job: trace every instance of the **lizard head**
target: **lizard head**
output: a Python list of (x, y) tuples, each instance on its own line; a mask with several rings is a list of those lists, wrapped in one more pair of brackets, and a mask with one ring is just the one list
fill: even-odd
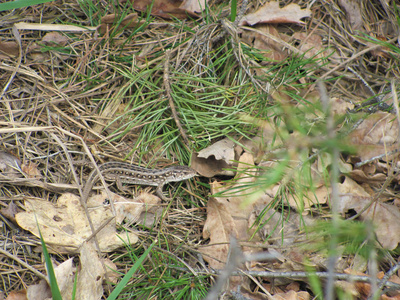
[(175, 182), (184, 180), (189, 179), (195, 176), (197, 176), (197, 172), (193, 169), (189, 167), (185, 166), (176, 166), (168, 168), (168, 172), (166, 173), (166, 177), (168, 182)]

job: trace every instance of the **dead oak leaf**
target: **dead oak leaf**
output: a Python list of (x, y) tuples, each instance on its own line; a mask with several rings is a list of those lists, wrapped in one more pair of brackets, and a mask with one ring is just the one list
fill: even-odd
[[(68, 253), (76, 253), (81, 246), (92, 234), (85, 212), (77, 196), (69, 193), (61, 195), (56, 204), (47, 201), (31, 199), (25, 201), (25, 207), (26, 211), (16, 215), (16, 221), (21, 227), (39, 237), (38, 226), (45, 241), (49, 246), (49, 252)], [(102, 205), (90, 209), (90, 215), (95, 228), (98, 228), (104, 224), (106, 220), (113, 219), (101, 230), (96, 235), (99, 241), (100, 247), (103, 252), (110, 252), (124, 245), (123, 240), (128, 240), (133, 244), (138, 241), (137, 235), (130, 233), (125, 233), (123, 237), (118, 236), (116, 229), (116, 224), (113, 218), (111, 210)]]
[(252, 26), (256, 24), (263, 23), (295, 23), (304, 24), (304, 22), (300, 19), (311, 16), (311, 11), (309, 8), (301, 9), (299, 5), (292, 3), (282, 8), (279, 7), (279, 2), (275, 1), (270, 1), (272, 2), (268, 2), (254, 13), (249, 14), (244, 16), (240, 22), (240, 26), (247, 25)]
[[(105, 270), (102, 266), (100, 259), (94, 246), (92, 243), (84, 243), (80, 251), (80, 268), (76, 268), (73, 263), (73, 257), (56, 266), (53, 263), (55, 276), (62, 298), (66, 300), (72, 299), (72, 296), (75, 290), (75, 299), (100, 299), (103, 294), (103, 288), (102, 286), (105, 275)], [(25, 299), (46, 300), (51, 299), (51, 290), (48, 284), (45, 280), (41, 280), (38, 284), (28, 286), (26, 290), (27, 298), (23, 298)], [(111, 267), (115, 270), (115, 265)]]
[[(241, 241), (248, 241), (251, 236), (249, 228), (249, 220), (255, 205), (266, 199), (262, 197), (257, 198), (253, 203), (244, 203), (248, 198), (249, 193), (257, 189), (252, 188), (241, 189), (244, 185), (253, 183), (255, 179), (253, 166), (254, 164), (253, 156), (248, 153), (244, 153), (239, 160), (238, 170), (238, 174), (234, 183), (228, 183), (212, 182), (211, 189), (213, 194), (226, 191), (228, 194), (217, 197), (213, 197), (208, 201), (207, 208), (207, 219), (203, 231), (203, 239), (210, 239), (210, 243), (201, 250), (206, 261), (214, 268), (221, 269), (227, 260), (230, 239), (232, 236)], [(252, 248), (253, 252), (258, 249)], [(233, 194), (229, 194), (232, 190)]]
[(218, 269), (222, 269), (224, 266), (228, 255), (230, 235), (237, 235), (235, 225), (231, 215), (223, 203), (220, 203), (216, 198), (211, 198), (207, 204), (207, 219), (203, 229), (203, 239), (210, 239), (210, 243), (200, 250), (203, 255), (204, 259), (208, 262), (211, 267)]

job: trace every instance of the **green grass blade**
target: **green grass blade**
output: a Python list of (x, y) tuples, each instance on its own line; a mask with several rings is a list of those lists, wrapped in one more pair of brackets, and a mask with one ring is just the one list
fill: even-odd
[(45, 3), (55, 1), (53, 0), (16, 0), (14, 1), (3, 3), (0, 4), (0, 11), (12, 10), (14, 9), (31, 6), (33, 5)]
[(54, 269), (51, 261), (50, 256), (43, 238), (38, 224), (37, 223), (39, 233), (44, 256), (46, 265), (47, 273), (49, 278), (49, 282), (53, 300), (62, 300), (61, 292), (60, 292), (55, 275)]
[(231, 0), (231, 10), (230, 21), (233, 22), (235, 21), (237, 12), (237, 1), (235, 0)]
[(127, 273), (109, 296), (106, 300), (113, 300), (117, 298), (123, 289), (127, 284), (131, 278), (140, 267), (143, 262), (148, 254), (149, 254), (155, 244), (155, 242), (153, 242), (149, 248), (145, 251), (135, 263)]

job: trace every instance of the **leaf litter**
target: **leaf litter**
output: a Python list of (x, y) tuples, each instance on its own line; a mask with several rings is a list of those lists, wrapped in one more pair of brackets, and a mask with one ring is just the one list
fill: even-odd
[[(192, 156), (192, 165), (201, 175), (211, 178), (210, 193), (203, 191), (203, 199), (197, 202), (198, 208), (190, 208), (179, 200), (164, 212), (157, 197), (143, 193), (132, 200), (104, 192), (88, 206), (97, 225), (106, 219), (116, 218), (96, 234), (103, 251), (118, 254), (125, 238), (132, 246), (139, 240), (140, 230), (118, 236), (117, 224), (131, 229), (131, 225), (161, 229), (179, 246), (187, 232), (197, 233), (185, 240), (195, 250), (199, 251), (210, 268), (223, 269), (229, 255), (230, 236), (234, 236), (241, 242), (243, 253), (260, 252), (263, 248), (275, 254), (276, 260), (269, 262), (252, 261), (242, 267), (248, 270), (302, 271), (307, 263), (321, 270), (326, 269), (326, 256), (301, 248), (308, 240), (307, 227), (329, 214), (329, 199), (332, 192), (325, 175), (331, 164), (340, 164), (339, 209), (344, 219), (358, 214), (361, 221), (372, 221), (377, 240), (383, 249), (392, 250), (398, 247), (398, 196), (397, 153), (399, 130), (396, 115), (388, 111), (377, 111), (381, 104), (366, 106), (361, 101), (376, 96), (354, 72), (354, 67), (381, 92), (390, 96), (383, 100), (388, 107), (392, 106), (390, 93), (386, 88), (385, 78), (399, 76), (395, 62), (398, 55), (389, 42), (376, 48), (375, 40), (388, 42), (396, 30), (395, 14), (381, 1), (382, 9), (388, 17), (380, 20), (368, 4), (362, 8), (353, 1), (314, 3), (310, 8), (299, 1), (299, 5), (272, 1), (260, 6), (251, 2), (237, 29), (227, 21), (223, 32), (215, 22), (201, 28), (193, 26), (193, 36), (179, 47), (178, 67), (185, 70), (197, 70), (202, 75), (201, 65), (212, 60), (208, 53), (223, 38), (231, 42), (236, 61), (255, 86), (266, 86), (267, 65), (277, 65), (297, 55), (316, 60), (320, 67), (308, 76), (331, 76), (332, 105), (338, 132), (347, 130), (343, 121), (350, 111), (367, 112), (344, 138), (352, 146), (344, 152), (339, 163), (312, 147), (323, 144), (321, 133), (310, 131), (306, 135), (298, 134), (294, 114), (304, 114), (306, 118), (303, 125), (323, 120), (324, 114), (318, 111), (308, 112), (294, 95), (300, 94), (312, 104), (321, 97), (312, 85), (301, 87), (309, 79), (305, 76), (289, 85), (283, 82), (291, 74), (280, 74), (269, 79), (272, 87), (269, 101), (280, 104), (274, 116), (282, 122), (272, 126), (253, 116), (240, 116), (257, 125), (258, 131), (250, 138), (238, 135), (211, 141)], [(118, 24), (118, 13), (99, 20), (98, 32), (69, 34), (52, 31), (53, 4), (41, 5), (49, 33), (30, 32), (23, 36), (20, 50), (10, 33), (0, 41), (1, 64), (0, 80), (4, 85), (2, 114), (15, 122), (0, 121), (5, 131), (0, 131), (4, 156), (0, 156), (2, 205), (10, 210), (5, 215), (12, 221), (13, 214), (19, 226), (38, 236), (36, 219), (50, 249), (59, 255), (79, 253), (82, 266), (78, 281), (79, 292), (92, 291), (94, 300), (103, 294), (101, 280), (94, 282), (86, 272), (101, 271), (97, 254), (88, 239), (92, 233), (77, 196), (70, 194), (60, 194), (63, 189), (78, 189), (60, 147), (46, 134), (47, 126), (65, 128), (84, 137), (97, 159), (125, 158), (131, 154), (132, 141), (136, 140), (140, 128), (131, 130), (118, 142), (107, 137), (112, 131), (109, 121), (130, 110), (118, 86), (130, 91), (141, 86), (128, 85), (124, 76), (111, 70), (108, 55), (118, 52), (127, 57), (134, 52), (140, 54), (129, 58), (140, 68), (158, 67), (160, 51), (186, 35), (170, 25), (174, 22), (160, 19), (145, 24), (143, 15), (129, 14)], [(230, 293), (243, 288), (243, 296), (265, 299), (270, 292), (275, 299), (308, 299), (312, 295), (298, 287), (298, 280), (279, 280), (279, 288), (261, 277), (252, 281), (258, 284), (259, 290), (250, 289), (250, 282), (236, 278), (230, 286)], [(180, 3), (156, 1), (151, 15), (172, 19), (200, 18), (204, 4), (197, 1)], [(234, 44), (244, 43), (260, 50), (260, 54), (271, 60), (248, 59)], [(359, 298), (366, 298), (371, 288), (369, 283), (343, 287)], [(77, 158), (83, 158), (80, 144), (59, 134), (62, 141)], [(343, 255), (336, 271), (351, 273), (352, 257)], [(38, 244), (38, 239), (27, 233), (17, 241), (26, 247)], [(161, 144), (155, 143), (154, 151), (139, 159), (147, 161), (166, 158), (154, 155)], [(287, 167), (271, 185), (268, 175), (283, 166)], [(116, 216), (104, 205), (110, 195), (115, 203)], [(133, 39), (128, 34), (140, 26), (147, 28)], [(71, 274), (73, 266), (67, 256), (62, 256), (68, 266), (64, 274)], [(68, 8), (82, 17), (82, 10), (74, 2)], [(137, 11), (146, 11), (147, 4), (135, 1)], [(67, 45), (74, 50), (66, 54), (56, 49)], [(232, 182), (224, 182), (219, 176), (232, 176), (238, 171)], [(108, 104), (92, 101), (110, 97), (115, 101)], [(35, 8), (21, 9), (27, 15), (35, 15)], [(26, 59), (15, 65), (21, 49)], [(108, 140), (105, 145), (94, 147), (97, 140)], [(164, 39), (165, 27), (174, 34)], [(9, 236), (8, 227), (3, 225), (3, 237)], [(90, 245), (89, 255), (78, 252)], [(382, 296), (386, 299), (397, 297), (394, 292)], [(84, 178), (87, 169), (83, 166), (78, 171)], [(358, 53), (369, 48), (370, 57)], [(359, 275), (366, 275), (366, 267), (360, 267)], [(297, 178), (295, 172), (300, 166), (304, 169)], [(282, 148), (288, 152), (288, 158), (282, 158)], [(311, 178), (313, 185), (307, 186), (305, 178)], [(108, 105), (108, 109), (98, 113), (98, 108)], [(366, 36), (351, 34), (358, 29)], [(30, 132), (25, 126), (39, 126)], [(27, 284), (33, 286), (34, 280), (26, 278)], [(16, 140), (26, 138), (24, 146)], [(9, 277), (10, 281), (18, 282), (18, 277)], [(258, 78), (251, 76), (250, 65)], [(39, 159), (51, 153), (45, 162)], [(162, 9), (160, 5), (167, 4), (169, 9)], [(10, 205), (18, 202), (18, 210)], [(87, 20), (80, 25), (92, 25)], [(190, 261), (192, 269), (198, 263)], [(78, 80), (89, 76), (91, 80)], [(208, 42), (195, 44), (202, 39)]]

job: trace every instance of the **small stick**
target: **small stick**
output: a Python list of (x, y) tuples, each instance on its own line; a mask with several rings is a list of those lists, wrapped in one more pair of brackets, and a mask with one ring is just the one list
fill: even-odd
[(169, 48), (165, 53), (166, 59), (164, 67), (164, 85), (166, 90), (166, 94), (169, 101), (169, 105), (171, 109), (173, 118), (184, 140), (185, 144), (189, 147), (190, 144), (187, 136), (181, 124), (171, 95), (172, 93), (169, 80), (169, 69), (170, 55), (171, 51)]

